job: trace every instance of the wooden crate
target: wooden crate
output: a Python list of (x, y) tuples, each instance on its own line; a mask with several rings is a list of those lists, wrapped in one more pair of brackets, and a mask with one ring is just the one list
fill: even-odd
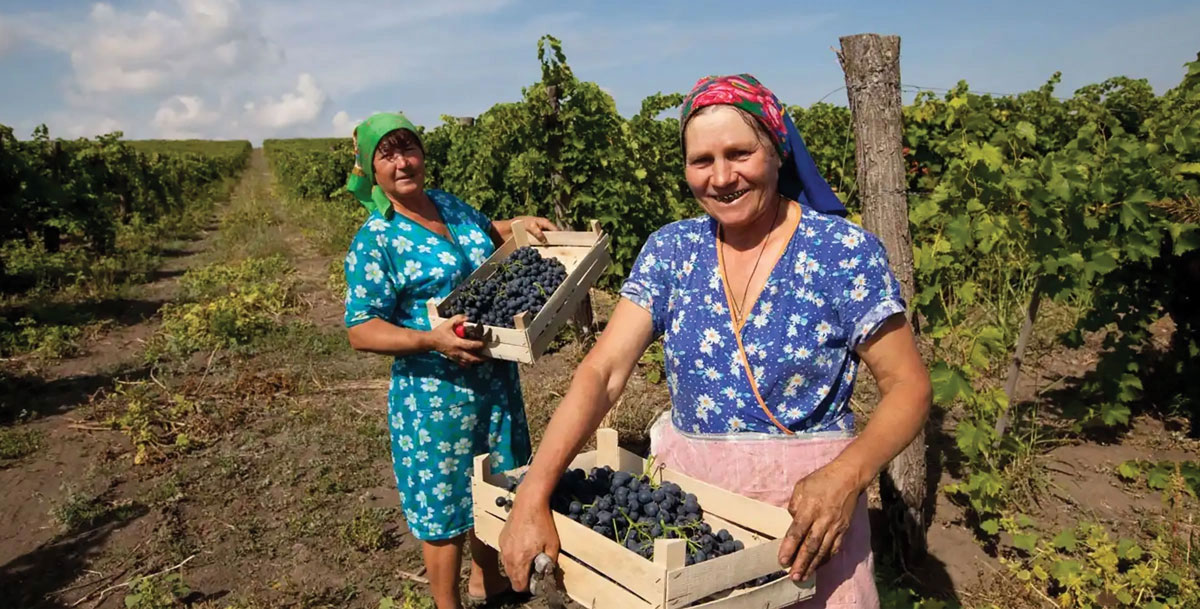
[[(781, 570), (776, 558), (782, 538), (792, 520), (787, 510), (734, 494), (666, 468), (654, 468), (653, 479), (676, 482), (684, 491), (695, 494), (703, 510), (703, 520), (717, 530), (724, 528), (746, 545), (743, 550), (686, 567), (686, 540), (656, 540), (653, 562), (555, 511), (553, 517), (560, 539), (561, 550), (558, 561), (564, 590), (575, 602), (592, 609), (679, 609), (685, 607), (712, 609), (776, 609), (810, 598), (815, 592), (815, 578), (798, 583), (784, 577), (760, 586), (731, 591), (744, 583)], [(492, 474), (487, 454), (475, 457), (472, 487), (476, 535), (486, 544), (498, 548), (499, 535), (508, 516), (505, 509), (496, 505), (497, 497), (507, 497), (504, 474)], [(569, 466), (586, 470), (607, 465), (613, 469), (642, 474), (646, 461), (618, 447), (615, 429), (599, 429), (596, 435), (597, 450), (580, 454)], [(518, 477), (524, 467), (505, 473)]]
[[(601, 231), (598, 222), (593, 221), (591, 231), (545, 231), (546, 244), (530, 239), (521, 221), (515, 221), (513, 225), (513, 235), (462, 283), (485, 278), (495, 273), (500, 261), (520, 247), (533, 246), (544, 257), (558, 259), (565, 267), (568, 276), (548, 299), (536, 316), (524, 313), (514, 318), (515, 329), (483, 325), (484, 354), (495, 359), (532, 363), (541, 356), (567, 320), (579, 306), (590, 289), (612, 262), (609, 252), (610, 238)], [(431, 299), (426, 303), (431, 328), (440, 324), (450, 317), (446, 303), (452, 302), (459, 292), (458, 287), (443, 300)]]

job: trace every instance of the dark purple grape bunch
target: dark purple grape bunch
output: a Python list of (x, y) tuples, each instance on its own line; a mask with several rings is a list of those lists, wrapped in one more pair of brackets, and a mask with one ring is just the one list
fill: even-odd
[[(551, 508), (648, 559), (653, 559), (655, 539), (684, 539), (687, 543), (686, 564), (691, 565), (744, 549), (744, 542), (734, 539), (726, 529), (716, 531), (701, 519), (703, 513), (696, 496), (672, 482), (655, 483), (649, 476), (614, 470), (606, 466), (586, 472), (580, 468), (565, 471), (551, 496)], [(514, 490), (519, 481), (510, 480), (509, 491)]]
[(499, 327), (514, 328), (513, 317), (526, 311), (535, 316), (545, 303), (567, 276), (565, 266), (556, 258), (543, 258), (535, 247), (526, 246), (517, 249), (499, 263), (497, 271), (484, 280), (472, 280), (464, 284), (455, 300), (450, 303), (450, 315), (462, 314), (467, 316), (469, 322)]

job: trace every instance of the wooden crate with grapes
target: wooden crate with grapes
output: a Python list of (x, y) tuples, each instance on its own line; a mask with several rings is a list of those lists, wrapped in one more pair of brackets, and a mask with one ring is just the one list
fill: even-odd
[(444, 299), (426, 301), (430, 325), (434, 328), (457, 313), (465, 313), (475, 318), (457, 330), (460, 336), (478, 338), (485, 343), (482, 353), (494, 359), (531, 363), (540, 357), (595, 283), (611, 263), (609, 248), (610, 238), (601, 231), (598, 222), (592, 221), (591, 231), (547, 231), (545, 244), (530, 238), (521, 220), (513, 223), (513, 235)]
[[(598, 429), (595, 450), (578, 455), (556, 489), (551, 509), (562, 547), (557, 563), (563, 591), (575, 601), (592, 609), (680, 609), (684, 607), (714, 609), (776, 609), (810, 598), (815, 592), (815, 579), (795, 583), (782, 572), (776, 558), (781, 541), (792, 519), (786, 510), (737, 495), (644, 460), (618, 447), (615, 429)], [(475, 457), (472, 486), (476, 535), (486, 544), (498, 548), (499, 535), (508, 516), (514, 489), (526, 468), (495, 474), (490, 469), (488, 454)]]

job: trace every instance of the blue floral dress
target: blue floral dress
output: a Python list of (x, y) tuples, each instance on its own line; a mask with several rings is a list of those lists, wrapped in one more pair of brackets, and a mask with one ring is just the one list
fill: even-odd
[(665, 364), (672, 403), (671, 423), (682, 433), (704, 436), (719, 434), (765, 434), (783, 437), (790, 433), (851, 432), (855, 424), (849, 404), (860, 360), (854, 348), (872, 336), (886, 318), (906, 310), (879, 239), (849, 221), (801, 206), (801, 218), (739, 333), (733, 325), (718, 260), (716, 221), (707, 216), (671, 223), (650, 236), (620, 294), (650, 312), (656, 336), (663, 335)]
[[(493, 468), (502, 471), (528, 463), (531, 448), (516, 363), (492, 360), (464, 369), (436, 351), (394, 358), (387, 406), (394, 473), (409, 528), (417, 539), (432, 540), (454, 538), (473, 527), (470, 475), (473, 456), (491, 451)], [(448, 193), (431, 189), (426, 192), (437, 207), (453, 238), (453, 242), (394, 212), (385, 216), (373, 212), (356, 234), (343, 264), (349, 290), (345, 302), (345, 324), (349, 328), (377, 317), (400, 327), (429, 331), (426, 300), (445, 297), (460, 282), (483, 263), (495, 248), (488, 234), (490, 221), (481, 213)]]

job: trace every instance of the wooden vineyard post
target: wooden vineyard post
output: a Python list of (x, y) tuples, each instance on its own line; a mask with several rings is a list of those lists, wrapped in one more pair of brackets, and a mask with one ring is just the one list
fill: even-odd
[[(548, 154), (552, 164), (557, 164), (560, 159), (563, 141), (563, 131), (561, 122), (558, 117), (560, 108), (559, 89), (557, 85), (551, 84), (546, 89), (551, 110), (546, 121), (546, 127), (549, 135)], [(556, 166), (551, 177), (553, 197), (552, 206), (554, 216), (552, 220), (561, 230), (571, 230), (567, 218), (567, 211), (569, 204), (565, 190), (566, 178)], [(580, 306), (573, 315), (570, 324), (583, 336), (592, 336), (594, 323), (591, 299), (589, 294), (584, 297)]]
[[(913, 296), (915, 292), (912, 241), (908, 219), (907, 184), (902, 153), (903, 128), (900, 91), (900, 37), (874, 34), (859, 34), (840, 38), (841, 50), (837, 53), (844, 73), (856, 144), (857, 181), (862, 203), (863, 227), (880, 238), (887, 252), (890, 266), (899, 281), (902, 295), (909, 308), (905, 315), (911, 324)], [(928, 495), (925, 432), (921, 430), (911, 444), (894, 459), (880, 478), (881, 497), (891, 533), (896, 537), (901, 560), (908, 566), (924, 559), (927, 548), (924, 504)]]

